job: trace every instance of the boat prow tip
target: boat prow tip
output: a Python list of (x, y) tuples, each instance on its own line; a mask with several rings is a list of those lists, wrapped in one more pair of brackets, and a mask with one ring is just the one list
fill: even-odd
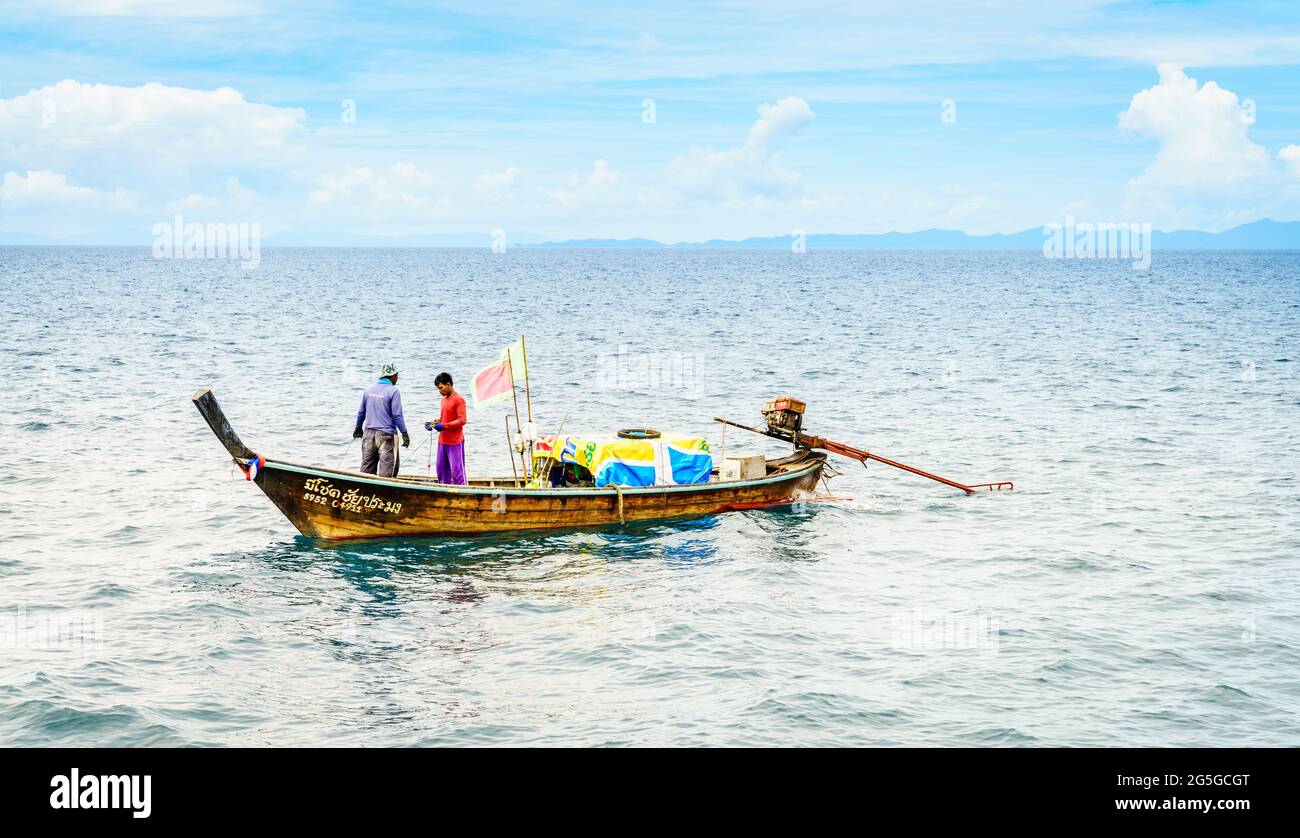
[(222, 445), (233, 458), (246, 460), (254, 454), (242, 442), (225, 416), (210, 388), (199, 388), (192, 397), (192, 401)]

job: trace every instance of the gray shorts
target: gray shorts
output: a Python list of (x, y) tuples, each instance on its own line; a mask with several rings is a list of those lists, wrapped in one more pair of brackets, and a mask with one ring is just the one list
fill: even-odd
[(397, 436), (372, 429), (365, 429), (362, 441), (362, 461), (360, 471), (384, 477), (396, 476), (398, 467)]

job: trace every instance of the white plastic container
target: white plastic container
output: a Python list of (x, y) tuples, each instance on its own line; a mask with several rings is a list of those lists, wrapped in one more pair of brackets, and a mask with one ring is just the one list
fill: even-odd
[(760, 454), (753, 455), (726, 457), (719, 467), (719, 479), (724, 481), (729, 480), (747, 480), (760, 478), (766, 476), (766, 461), (764, 456)]

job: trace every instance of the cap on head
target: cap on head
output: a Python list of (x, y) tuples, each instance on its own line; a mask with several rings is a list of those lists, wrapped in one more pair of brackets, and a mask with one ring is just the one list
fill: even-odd
[(399, 374), (397, 367), (394, 364), (388, 363), (383, 366), (381, 372), (381, 377), (388, 377)]

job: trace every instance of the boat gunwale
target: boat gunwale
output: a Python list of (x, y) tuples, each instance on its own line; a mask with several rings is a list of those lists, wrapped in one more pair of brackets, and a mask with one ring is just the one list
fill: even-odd
[(266, 458), (261, 470), (273, 469), (312, 476), (331, 476), (369, 485), (450, 494), (535, 497), (614, 496), (621, 490), (624, 496), (655, 495), (672, 492), (708, 492), (770, 484), (802, 476), (824, 465), (825, 455), (803, 448), (799, 453), (804, 455), (792, 468), (749, 480), (722, 481), (694, 484), (639, 487), (613, 487), (537, 488), (492, 486), (478, 487), (376, 477), (363, 473), (302, 465)]

